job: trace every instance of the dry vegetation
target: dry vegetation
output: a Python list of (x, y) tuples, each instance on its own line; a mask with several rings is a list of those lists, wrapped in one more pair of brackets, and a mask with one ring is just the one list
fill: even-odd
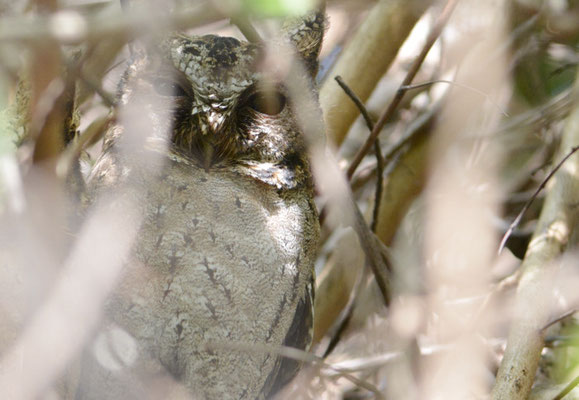
[[(392, 0), (372, 1), (328, 1), (329, 29), (323, 54), (320, 98), (326, 125), (326, 150), (312, 149), (324, 236), (317, 269), (315, 341), (311, 354), (273, 349), (304, 361), (305, 369), (283, 395), (290, 398), (482, 399), (578, 399), (579, 333), (575, 311), (579, 306), (579, 255), (577, 249), (579, 218), (579, 154), (569, 155), (579, 144), (579, 2), (572, 0), (466, 0), (458, 1)], [(0, 398), (59, 398), (53, 384), (66, 372), (97, 323), (101, 302), (113, 285), (135, 229), (118, 225), (111, 210), (100, 210), (84, 221), (79, 215), (84, 176), (100, 150), (102, 134), (115, 115), (115, 87), (128, 55), (126, 44), (133, 39), (174, 29), (242, 35), (228, 20), (233, 11), (223, 4), (243, 4), (236, 17), (248, 11), (258, 30), (264, 23), (252, 14), (261, 1), (172, 1), (156, 3), (153, 13), (135, 6), (133, 12), (123, 12), (117, 0), (23, 0), (0, 2)], [(365, 105), (366, 122), (345, 90), (334, 79), (337, 75)], [(501, 240), (508, 230), (510, 234), (501, 252)], [(266, 351), (245, 347), (237, 351)]]

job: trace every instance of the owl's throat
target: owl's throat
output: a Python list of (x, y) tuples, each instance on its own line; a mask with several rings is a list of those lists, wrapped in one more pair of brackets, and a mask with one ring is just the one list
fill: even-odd
[(185, 154), (195, 161), (203, 168), (207, 171), (212, 167), (218, 164), (225, 162), (234, 158), (236, 154), (235, 145), (228, 139), (228, 135), (222, 129), (215, 131), (211, 129), (204, 131), (194, 127), (193, 129), (189, 128), (174, 130), (174, 135), (172, 141), (178, 151)]
[(208, 142), (202, 140), (198, 155), (201, 165), (207, 173), (214, 162), (215, 149), (212, 144), (206, 143)]

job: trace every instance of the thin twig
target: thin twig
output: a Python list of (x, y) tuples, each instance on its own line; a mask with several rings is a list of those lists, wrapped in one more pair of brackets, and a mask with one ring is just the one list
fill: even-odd
[(523, 113), (514, 116), (505, 121), (495, 130), (483, 134), (483, 136), (489, 136), (493, 135), (506, 134), (510, 132), (519, 132), (520, 128), (531, 127), (539, 123), (544, 124), (551, 120), (558, 120), (567, 115), (573, 104), (571, 90), (568, 90), (551, 99), (545, 104), (531, 109)]
[[(390, 280), (389, 276), (392, 270), (390, 262), (387, 256), (383, 252), (383, 245), (374, 233), (370, 229), (356, 203), (351, 196), (351, 192), (348, 191), (346, 200), (348, 204), (344, 206), (353, 213), (354, 220), (352, 227), (358, 235), (361, 245), (366, 256), (366, 259), (373, 273), (382, 296), (385, 306), (390, 304), (391, 295), (390, 286)], [(322, 225), (327, 214), (327, 208), (323, 207), (319, 216), (320, 225)]]
[(568, 159), (578, 150), (579, 150), (579, 146), (574, 146), (570, 151), (556, 166), (544, 179), (531, 197), (525, 204), (520, 212), (515, 219), (510, 225), (508, 229), (502, 239), (499, 248), (498, 253), (500, 254), (504, 248), (507, 241), (516, 227), (519, 225), (521, 220), (525, 213), (529, 208), (538, 195), (541, 190), (545, 187), (548, 182), (553, 176), (561, 167), (565, 162)]
[(214, 342), (209, 342), (205, 344), (205, 349), (210, 350), (222, 350), (224, 349), (252, 353), (262, 353), (271, 354), (290, 359), (318, 366), (338, 373), (338, 375), (343, 377), (360, 387), (365, 389), (373, 393), (377, 399), (385, 399), (377, 387), (366, 381), (362, 380), (339, 368), (334, 367), (330, 364), (326, 363), (324, 359), (311, 353), (295, 348), (287, 346), (275, 346), (262, 344), (252, 343)]
[(371, 132), (374, 128), (374, 122), (368, 112), (366, 107), (358, 96), (354, 92), (344, 81), (342, 77), (338, 75), (334, 78), (343, 90), (348, 97), (352, 100), (360, 112), (366, 123)]
[(437, 116), (445, 101), (438, 101), (430, 110), (420, 115), (408, 126), (406, 130), (397, 142), (385, 149), (383, 157), (385, 162), (389, 162), (398, 152), (415, 138), (419, 134), (425, 130), (430, 125), (434, 125)]
[(557, 323), (571, 316), (576, 313), (577, 313), (578, 309), (571, 309), (558, 317), (551, 321), (546, 324), (541, 328), (541, 332), (544, 333), (548, 328)]
[[(383, 152), (384, 165), (387, 165), (389, 170), (392, 166), (392, 162), (396, 160), (400, 155), (402, 150), (420, 134), (424, 132), (427, 127), (435, 122), (435, 118), (438, 114), (441, 107), (444, 102), (442, 101), (437, 101), (437, 103), (423, 114), (421, 114), (408, 125), (399, 139), (394, 143), (388, 146)], [(368, 173), (364, 177), (362, 173), (358, 173), (355, 179), (350, 183), (353, 190), (365, 184), (369, 178), (373, 177), (373, 173)], [(374, 169), (375, 165), (369, 165), (368, 167)]]
[(559, 394), (552, 399), (555, 400), (560, 400), (562, 399), (568, 394), (578, 385), (579, 385), (579, 376), (578, 376), (570, 382)]
[(438, 79), (436, 80), (428, 81), (413, 85), (401, 86), (401, 89), (406, 90), (410, 90), (417, 89), (433, 85), (439, 83), (445, 83), (461, 88), (469, 90), (478, 94), (483, 97), (492, 104), (506, 117), (511, 117), (505, 110), (501, 108), (499, 104), (491, 98), (488, 94), (483, 91), (471, 86), (462, 84), (454, 81), (442, 79)]
[[(379, 251), (377, 247), (378, 240), (374, 234), (374, 231), (370, 229), (354, 201), (352, 199), (352, 204), (355, 214), (357, 228), (356, 230), (359, 236), (365, 252), (369, 257), (370, 265), (383, 297), (386, 306), (390, 300), (390, 291), (388, 275), (389, 269), (388, 260), (379, 260)], [(353, 101), (360, 110), (370, 130), (373, 131), (373, 123), (368, 113), (366, 108), (362, 102), (357, 96), (345, 83), (341, 78), (336, 77), (336, 80), (346, 93)], [(378, 147), (377, 154), (378, 162), (382, 164), (382, 157), (381, 152)], [(375, 206), (375, 211), (377, 216), (377, 210), (380, 200), (377, 196)], [(381, 176), (378, 180), (382, 187)], [(379, 147), (379, 142), (373, 143)], [(380, 187), (380, 192), (383, 190)]]
[(328, 345), (323, 354), (323, 358), (326, 359), (336, 347), (349, 324), (355, 304), (361, 289), (362, 283), (366, 281), (367, 275), (365, 268), (361, 270), (353, 288), (348, 302), (342, 311), (340, 320), (337, 328), (332, 336)]
[(457, 4), (459, 0), (448, 0), (444, 8), (438, 18), (427, 39), (426, 43), (415, 60), (388, 107), (380, 117), (374, 128), (364, 144), (354, 158), (348, 169), (347, 174), (348, 179), (350, 180), (362, 160), (368, 152), (378, 136), (378, 135), (388, 120), (390, 120), (396, 109), (400, 103), (405, 93), (402, 88), (411, 84), (429, 51), (440, 35), (449, 18)]
[(377, 168), (376, 172), (377, 176), (376, 185), (374, 206), (373, 210), (372, 219), (370, 227), (371, 231), (375, 233), (377, 228), (378, 220), (382, 198), (383, 189), (384, 185), (384, 173), (385, 163), (381, 150), (380, 141), (377, 139), (375, 142), (375, 154), (377, 162)]
[[(372, 220), (370, 228), (372, 232), (376, 232), (377, 221), (382, 197), (383, 187), (383, 182), (384, 178), (383, 175), (385, 164), (384, 158), (382, 155), (381, 145), (379, 139), (376, 138), (374, 145), (376, 160), (377, 160), (376, 173), (376, 184), (375, 197)], [(371, 133), (374, 128), (374, 123), (365, 106), (361, 100), (347, 84), (343, 80), (340, 76), (335, 76), (336, 81), (348, 96), (352, 100), (359, 110), (365, 121)]]
[(355, 224), (355, 230), (359, 237), (363, 249), (367, 257), (367, 259), (381, 293), (385, 306), (389, 306), (391, 298), (391, 293), (390, 276), (392, 267), (389, 259), (382, 249), (385, 247), (377, 237), (370, 229), (367, 224), (356, 203), (350, 197), (351, 208), (354, 212)]

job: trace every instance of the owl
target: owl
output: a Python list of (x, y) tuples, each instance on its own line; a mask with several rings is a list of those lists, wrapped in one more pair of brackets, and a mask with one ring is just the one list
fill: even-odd
[[(318, 243), (319, 229), (306, 143), (287, 84), (287, 68), (267, 68), (266, 44), (241, 41), (232, 37), (171, 35), (137, 49), (119, 85), (119, 116), (105, 135), (103, 151), (88, 179), (89, 196), (94, 200), (118, 192), (117, 200), (135, 203), (140, 217), (137, 237), (117, 285), (104, 305), (103, 321), (82, 357), (77, 399), (124, 399), (171, 398), (178, 392), (194, 399), (244, 399), (269, 398), (296, 374), (300, 364), (274, 352), (281, 345), (307, 350), (311, 342), (313, 325), (314, 263)], [(323, 12), (313, 12), (285, 23), (280, 48), (293, 48), (292, 54), (279, 50), (279, 57), (297, 57), (314, 94), (314, 79), (325, 23)]]

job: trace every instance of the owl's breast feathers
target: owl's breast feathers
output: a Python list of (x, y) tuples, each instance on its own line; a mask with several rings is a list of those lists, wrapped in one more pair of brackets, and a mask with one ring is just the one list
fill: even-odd
[[(150, 175), (143, 171), (133, 171), (130, 175), (147, 193), (139, 199), (145, 217), (135, 252), (108, 310), (115, 329), (120, 328), (137, 341), (139, 354), (135, 365), (126, 365), (123, 375), (142, 376), (149, 374), (166, 374), (183, 383), (187, 389), (208, 399), (256, 398), (276, 391), (297, 373), (298, 363), (277, 356), (264, 350), (263, 345), (271, 349), (281, 345), (307, 349), (312, 338), (313, 271), (319, 228), (310, 188), (297, 189), (280, 195), (276, 189), (230, 169), (213, 169), (208, 172), (187, 160), (175, 156), (158, 175)], [(121, 376), (101, 365), (91, 371), (92, 379), (110, 382), (111, 376), (121, 380)], [(106, 356), (96, 354), (96, 364)], [(242, 350), (227, 345), (244, 345)], [(144, 389), (150, 383), (139, 381)]]

